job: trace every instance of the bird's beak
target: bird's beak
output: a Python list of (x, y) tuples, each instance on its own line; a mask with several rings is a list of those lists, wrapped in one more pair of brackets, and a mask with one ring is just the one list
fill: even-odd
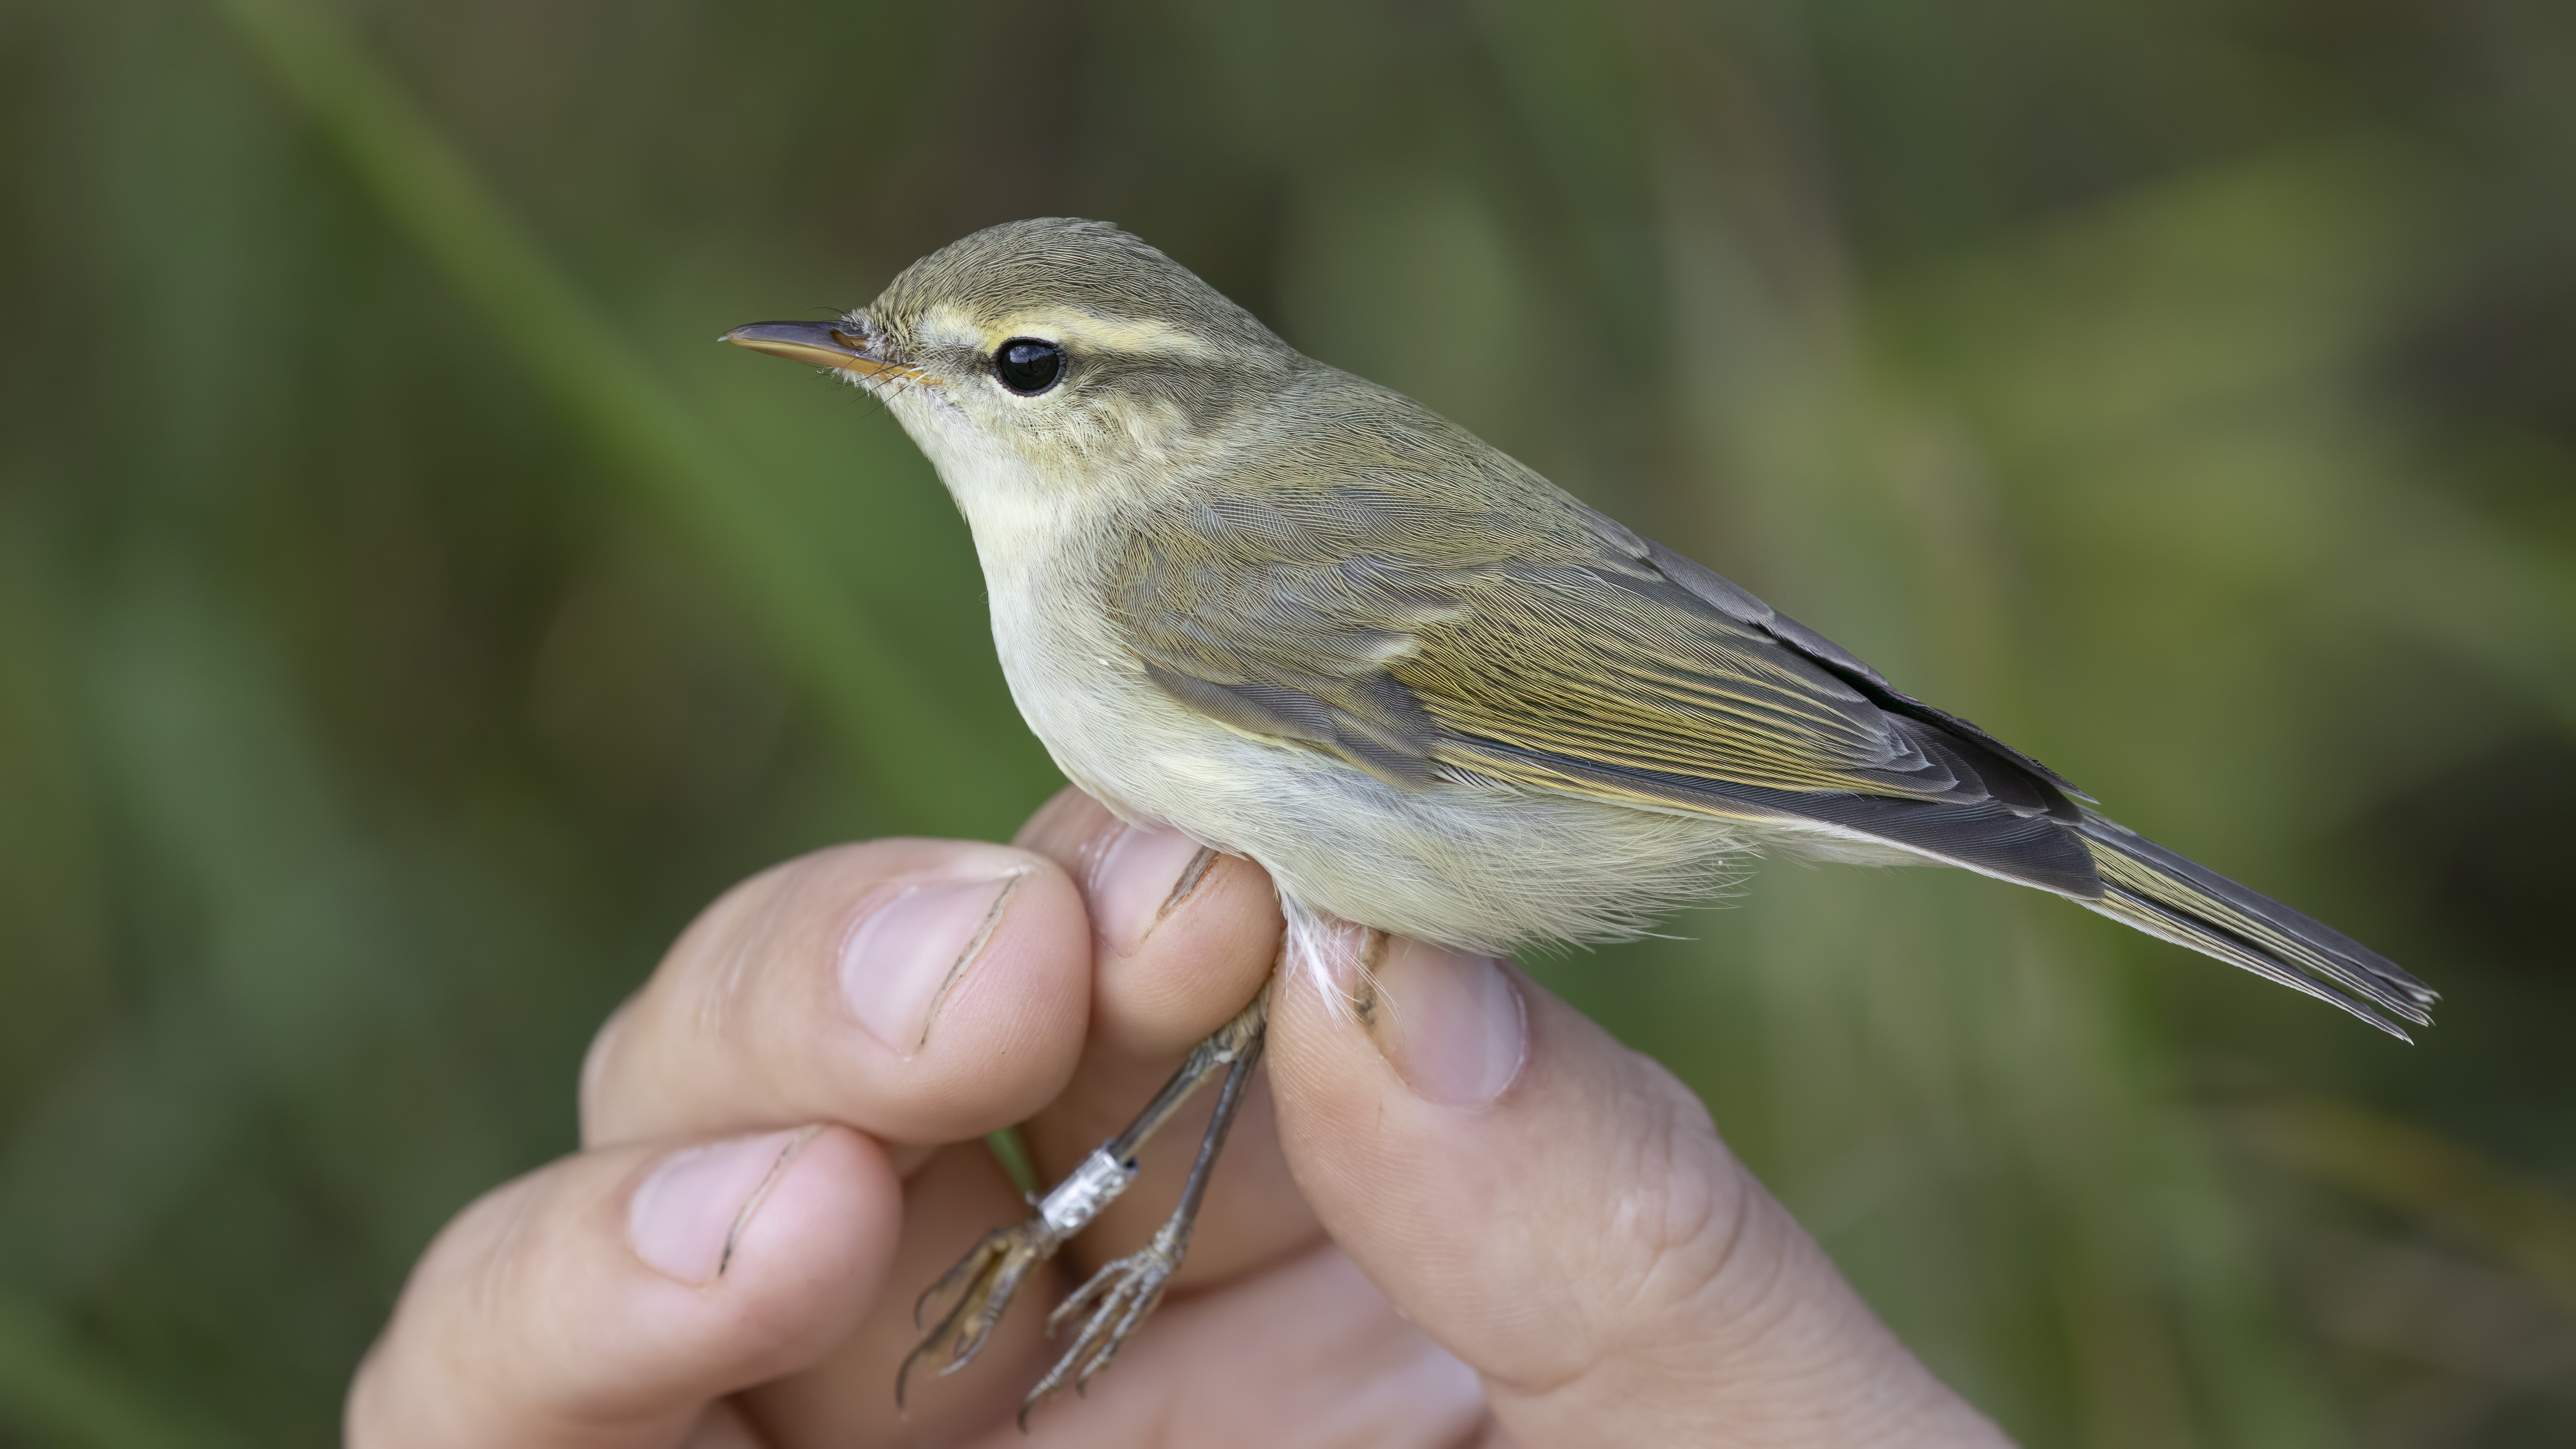
[(776, 321), (747, 324), (730, 330), (717, 340), (821, 367), (837, 369), (864, 376), (913, 371), (910, 367), (885, 361), (872, 355), (862, 337), (843, 329), (841, 323)]

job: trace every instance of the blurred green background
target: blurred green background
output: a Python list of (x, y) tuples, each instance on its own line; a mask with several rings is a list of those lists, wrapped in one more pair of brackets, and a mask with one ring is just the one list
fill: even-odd
[(0, 17), (0, 1053), (0, 1444), (327, 1443), (344, 1381), (426, 1238), (474, 1194), (573, 1145), (572, 1084), (586, 1035), (714, 892), (792, 851), (888, 831), (1003, 836), (1056, 782), (999, 684), (968, 540), (927, 468), (873, 403), (710, 339), (729, 324), (863, 303), (902, 263), (981, 224), (1041, 213), (1109, 217), (1161, 245), (1320, 357), (1410, 392), (2068, 773), (2134, 826), (2372, 941), (2447, 992), (2440, 1025), (2410, 1050), (2317, 1005), (2048, 900), (1957, 873), (1775, 869), (1668, 940), (1537, 964), (1556, 987), (1682, 1073), (1909, 1343), (2033, 1445), (2561, 1445), (2576, 1441), (2576, 989), (2565, 944), (2576, 777), (2576, 10), (2554, 0), (1732, 0), (1728, 3), (784, 3), (780, 0), (4, 0)]

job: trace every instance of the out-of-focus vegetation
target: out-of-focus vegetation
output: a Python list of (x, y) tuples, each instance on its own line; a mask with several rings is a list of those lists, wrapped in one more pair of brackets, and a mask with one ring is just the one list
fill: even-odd
[(1558, 988), (1682, 1072), (1911, 1344), (2033, 1444), (2554, 1445), (2576, 1441), (2576, 988), (2562, 919), (2576, 862), (2576, 11), (2552, 0), (2048, 0), (907, 5), (649, 0), (12, 0), (0, 18), (0, 1188), (0, 1442), (124, 1445), (326, 1442), (343, 1380), (435, 1226), (478, 1191), (572, 1145), (571, 1086), (584, 1038), (700, 903), (787, 852), (891, 830), (1000, 835), (1054, 783), (1000, 687), (965, 532), (900, 433), (858, 396), (710, 341), (731, 323), (863, 302), (903, 262), (978, 225), (1038, 213), (1110, 217), (1192, 265), (1314, 354), (1409, 391), (2069, 773), (2135, 826), (2373, 941), (2448, 992), (2441, 1024), (2410, 1050), (2294, 996), (2047, 900), (1955, 873), (1774, 870), (1670, 940), (1539, 965)]

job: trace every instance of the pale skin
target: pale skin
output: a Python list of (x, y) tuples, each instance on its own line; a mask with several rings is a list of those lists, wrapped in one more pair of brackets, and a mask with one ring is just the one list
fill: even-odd
[[(894, 839), (825, 850), (755, 876), (712, 905), (597, 1036), (581, 1079), (582, 1150), (490, 1192), (451, 1222), (423, 1257), (350, 1391), (346, 1434), (358, 1448), (1016, 1445), (1019, 1398), (1055, 1358), (1043, 1314), (1092, 1268), (1149, 1236), (1176, 1200), (1205, 1102), (1149, 1146), (1141, 1178), (1015, 1307), (971, 1367), (914, 1374), (907, 1422), (892, 1400), (916, 1296), (985, 1231), (1026, 1213), (981, 1135), (1018, 1123), (1042, 1181), (1056, 1181), (1139, 1106), (1183, 1055), (1263, 986), (1283, 928), (1260, 868), (1117, 820), (1070, 790), (1035, 816), (1012, 846)], [(1508, 966), (1397, 941), (1378, 954), (1381, 981), (1365, 1013), (1337, 1012), (1311, 987), (1273, 998), (1266, 1065), (1216, 1175), (1174, 1294), (1088, 1394), (1047, 1400), (1030, 1419), (1036, 1444), (1993, 1446), (2008, 1442), (1891, 1336), (1786, 1211), (1733, 1157), (1687, 1089)]]

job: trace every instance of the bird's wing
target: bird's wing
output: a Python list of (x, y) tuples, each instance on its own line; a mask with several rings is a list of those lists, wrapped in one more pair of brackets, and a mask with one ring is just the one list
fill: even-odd
[(1224, 504), (1201, 503), (1144, 521), (1112, 581), (1110, 605), (1145, 673), (1174, 698), (1242, 732), (1326, 751), (1401, 787), (1479, 779), (1657, 809), (1813, 825), (1877, 839), (2029, 884), (2090, 898), (2103, 887), (2068, 823), (2079, 817), (2064, 781), (1972, 727), (1897, 693), (1858, 660), (1705, 569), (1650, 543), (1531, 478), (1537, 490), (1444, 489), (1415, 475), (1342, 476), (1331, 489), (1270, 488)]

